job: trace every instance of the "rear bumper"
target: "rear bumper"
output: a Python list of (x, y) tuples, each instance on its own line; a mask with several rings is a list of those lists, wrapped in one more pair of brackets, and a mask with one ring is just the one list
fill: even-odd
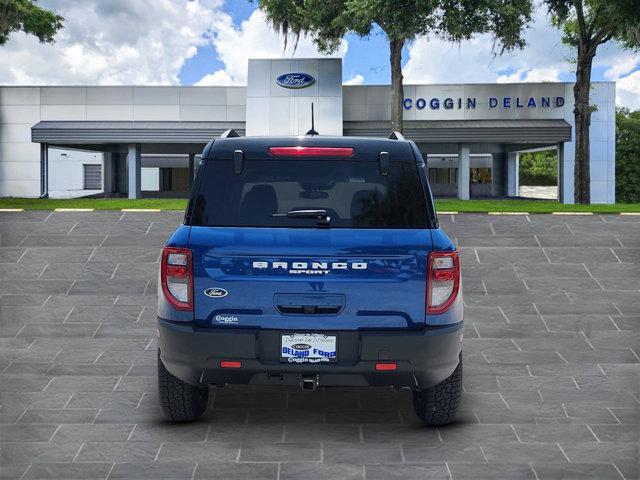
[[(338, 362), (329, 364), (311, 364), (283, 363), (279, 361), (281, 330), (249, 329), (198, 328), (193, 325), (159, 319), (159, 344), (162, 360), (168, 371), (183, 381), (195, 385), (253, 384), (298, 385), (302, 377), (312, 375), (319, 386), (364, 386), (368, 385), (425, 388), (435, 385), (451, 375), (458, 364), (462, 343), (462, 322), (450, 326), (430, 327), (417, 331), (322, 331), (337, 336)], [(375, 371), (376, 362), (395, 362), (398, 366), (396, 371)], [(243, 367), (236, 369), (220, 368), (220, 360), (240, 360)]]

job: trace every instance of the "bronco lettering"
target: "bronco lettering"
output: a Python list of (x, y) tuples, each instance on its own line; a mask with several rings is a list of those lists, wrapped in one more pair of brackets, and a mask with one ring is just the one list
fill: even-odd
[(271, 262), (263, 261), (254, 261), (251, 266), (255, 269), (280, 269), (287, 270), (291, 274), (327, 274), (334, 270), (365, 270), (369, 267), (367, 262), (319, 262), (321, 261), (303, 262), (297, 261), (289, 263), (290, 262), (276, 261)]

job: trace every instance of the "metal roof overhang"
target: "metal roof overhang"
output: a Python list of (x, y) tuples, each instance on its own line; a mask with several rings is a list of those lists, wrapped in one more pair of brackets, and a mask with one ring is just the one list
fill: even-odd
[[(131, 143), (164, 143), (177, 144), (181, 143), (204, 144), (220, 135), (229, 128), (236, 129), (242, 136), (245, 131), (245, 122), (228, 122), (224, 121), (208, 122), (134, 121), (42, 121), (32, 127), (32, 141), (40, 143), (76, 145)], [(461, 120), (439, 121), (404, 121), (403, 134), (408, 138), (418, 142), (449, 143), (467, 142), (480, 143), (551, 144), (571, 140), (571, 126), (564, 120), (554, 119), (550, 120)], [(343, 126), (344, 136), (387, 137), (391, 130), (391, 123), (387, 121), (344, 121)]]
[[(418, 142), (447, 143), (469, 142), (474, 143), (482, 143), (489, 142), (493, 143), (542, 144), (549, 144), (571, 140), (571, 125), (564, 120), (554, 119), (550, 120), (465, 120), (431, 121), (403, 121), (403, 135), (407, 138)], [(344, 136), (363, 136), (384, 137), (388, 136), (391, 128), (391, 123), (384, 121), (344, 121)]]
[(245, 122), (187, 122), (155, 121), (42, 121), (32, 127), (31, 132), (32, 142), (69, 145), (98, 144), (133, 143), (199, 143), (206, 144), (212, 139), (219, 136), (226, 130), (232, 128), (236, 129), (240, 134), (244, 134)]

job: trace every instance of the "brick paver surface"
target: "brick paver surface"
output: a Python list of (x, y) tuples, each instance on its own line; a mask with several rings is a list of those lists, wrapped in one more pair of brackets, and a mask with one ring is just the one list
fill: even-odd
[(456, 424), (436, 429), (420, 427), (414, 416), (409, 392), (374, 388), (330, 389), (304, 393), (296, 389), (239, 387), (212, 390), (210, 409), (201, 422), (171, 426), (159, 414), (156, 380), (155, 304), (158, 262), (161, 245), (183, 217), (179, 212), (145, 213), (98, 212), (90, 213), (0, 213), (0, 478), (165, 478), (338, 479), (489, 478), (638, 478), (639, 448), (640, 217), (602, 216), (589, 217), (445, 215), (440, 222), (460, 247), (465, 294), (464, 402)]

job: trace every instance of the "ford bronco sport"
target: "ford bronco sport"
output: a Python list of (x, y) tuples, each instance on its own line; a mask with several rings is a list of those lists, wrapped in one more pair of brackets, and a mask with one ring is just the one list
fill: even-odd
[(195, 179), (183, 224), (173, 233), (162, 252), (158, 298), (159, 343), (158, 362), (160, 405), (165, 415), (175, 421), (193, 421), (207, 409), (209, 387), (230, 384), (299, 385), (304, 391), (326, 386), (386, 386), (412, 389), (416, 414), (428, 425), (450, 423), (461, 401), (463, 308), (459, 261), (455, 246), (439, 227), (422, 156), (414, 143), (395, 133), (390, 139), (315, 136), (280, 138), (239, 137), (233, 132), (206, 145)]

